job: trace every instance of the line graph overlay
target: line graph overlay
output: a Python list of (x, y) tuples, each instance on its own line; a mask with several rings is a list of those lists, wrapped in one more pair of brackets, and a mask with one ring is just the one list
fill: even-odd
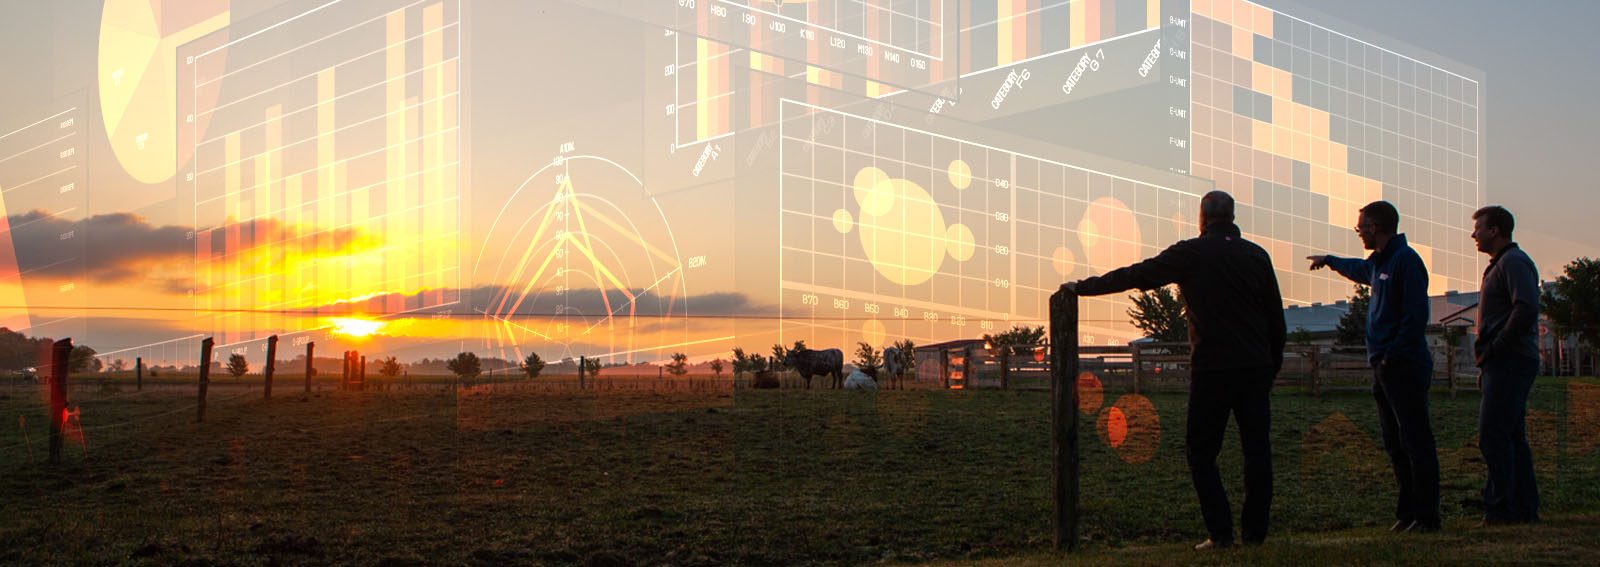
[[(880, 346), (888, 339), (904, 337), (923, 342), (967, 338), (1021, 324), (1043, 324), (1050, 297), (1062, 282), (1101, 273), (1155, 254), (1160, 248), (1195, 232), (1192, 221), (1199, 194), (1192, 186), (1164, 186), (1097, 169), (1038, 157), (785, 99), (780, 127), (778, 288), (782, 340), (847, 345), (864, 340)], [(1094, 344), (1138, 338), (1137, 331), (1120, 321), (1129, 302), (1123, 298), (1085, 300), (1086, 338)]]
[[(0, 326), (39, 337), (82, 336), (82, 311), (70, 308), (84, 306), (86, 294), (85, 234), (80, 234), (82, 220), (87, 216), (86, 151), (83, 134), (83, 96), (61, 101), (44, 111), (25, 114), (21, 120), (6, 120), (0, 127), (0, 304), (24, 307), (0, 313)], [(68, 310), (30, 313), (28, 306), (69, 306)]]
[(271, 311), (348, 304), (390, 314), (453, 304), (460, 288), (461, 8), (458, 0), (326, 0), (294, 3), (180, 47), (180, 143), (193, 150), (194, 160), (182, 174), (194, 200), (196, 235), (196, 307), (227, 310), (215, 320), (221, 343), (245, 342), (296, 325)]
[(647, 360), (660, 360), (667, 349), (704, 342), (689, 334), (687, 283), (674, 235), (660, 206), (646, 194), (643, 181), (625, 168), (602, 156), (562, 154), (527, 178), (508, 199), (489, 228), (474, 265), (474, 273), (497, 283), (487, 297), (473, 300), (494, 333), (484, 346), (501, 358), (520, 361), (536, 344), (547, 360), (597, 355), (610, 363), (633, 362), (637, 354)]

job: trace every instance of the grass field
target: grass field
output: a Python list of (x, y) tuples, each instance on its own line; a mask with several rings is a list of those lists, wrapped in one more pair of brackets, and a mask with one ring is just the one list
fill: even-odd
[[(0, 564), (476, 565), (800, 564), (948, 562), (1027, 565), (1050, 562), (1048, 395), (1042, 392), (924, 390), (865, 392), (707, 388), (567, 390), (505, 383), (458, 391), (440, 383), (409, 390), (301, 393), (297, 382), (269, 400), (239, 385), (213, 384), (205, 423), (194, 423), (193, 391), (163, 387), (139, 391), (95, 383), (76, 388), (83, 435), (71, 434), (62, 466), (45, 466), (44, 396), (37, 389), (0, 387), (0, 417), (20, 423), (0, 429)], [(1319, 399), (1284, 390), (1273, 396), (1276, 491), (1271, 546), (1202, 557), (1182, 550), (1205, 537), (1183, 458), (1183, 393), (1149, 393), (1160, 428), (1129, 431), (1128, 440), (1155, 439), (1148, 460), (1123, 461), (1084, 415), (1082, 558), (1092, 563), (1197, 561), (1227, 563), (1304, 562), (1333, 552), (1353, 563), (1443, 563), (1509, 551), (1507, 558), (1544, 563), (1587, 564), (1600, 549), (1600, 450), (1600, 386), (1593, 380), (1541, 379), (1530, 402), (1530, 423), (1547, 524), (1474, 533), (1484, 469), (1473, 441), (1478, 396), (1433, 396), (1433, 415), (1440, 449), (1446, 534), (1431, 538), (1395, 538), (1381, 532), (1391, 521), (1393, 479), (1379, 447), (1375, 411), (1369, 393), (1326, 394)], [(1236, 509), (1241, 495), (1237, 439), (1231, 433), (1221, 462)], [(1107, 392), (1104, 406), (1123, 393)]]

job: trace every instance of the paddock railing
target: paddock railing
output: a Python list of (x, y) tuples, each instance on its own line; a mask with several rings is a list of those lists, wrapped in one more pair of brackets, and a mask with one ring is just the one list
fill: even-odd
[[(942, 387), (953, 389), (993, 389), (1046, 390), (1050, 389), (1051, 361), (1050, 345), (1028, 345), (986, 348), (979, 343), (940, 348), (935, 351), (919, 350), (917, 372), (919, 382), (937, 381)], [(1124, 345), (1098, 346), (1078, 346), (1079, 372), (1093, 373), (1103, 386), (1130, 388), (1136, 392), (1186, 390), (1190, 376), (1188, 343), (1143, 342)], [(1314, 396), (1326, 391), (1370, 390), (1373, 374), (1363, 348), (1332, 345), (1287, 345), (1276, 385), (1304, 388)], [(1433, 347), (1434, 386), (1453, 395), (1460, 390), (1476, 391), (1477, 370), (1472, 364), (1470, 353), (1461, 348)]]

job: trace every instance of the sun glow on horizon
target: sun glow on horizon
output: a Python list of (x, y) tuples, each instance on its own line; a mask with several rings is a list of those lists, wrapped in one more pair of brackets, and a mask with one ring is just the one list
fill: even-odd
[(386, 326), (386, 322), (368, 320), (356, 318), (328, 318), (327, 323), (333, 326), (334, 333), (354, 338), (364, 338), (376, 334)]

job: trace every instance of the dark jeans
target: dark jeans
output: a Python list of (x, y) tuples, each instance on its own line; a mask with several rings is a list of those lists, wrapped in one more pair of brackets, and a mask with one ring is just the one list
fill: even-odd
[(1216, 462), (1231, 411), (1238, 425), (1244, 458), (1245, 496), (1241, 519), (1243, 540), (1250, 543), (1263, 542), (1267, 532), (1273, 487), (1270, 440), (1269, 436), (1270, 420), (1269, 393), (1277, 372), (1270, 368), (1212, 371), (1197, 369), (1193, 371), (1188, 406), (1186, 442), (1186, 455), (1206, 526), (1212, 540), (1220, 543), (1233, 542), (1231, 510)]
[(1525, 427), (1526, 404), (1540, 362), (1533, 358), (1507, 356), (1485, 361), (1482, 370), (1482, 397), (1478, 427), (1480, 437), (1479, 446), (1488, 469), (1488, 479), (1483, 492), (1485, 516), (1504, 521), (1537, 521), (1539, 502), (1535, 473)]
[(1399, 488), (1395, 516), (1402, 522), (1418, 521), (1425, 525), (1437, 527), (1440, 523), (1439, 510), (1440, 490), (1437, 452), (1429, 415), (1428, 391), (1431, 384), (1431, 364), (1393, 358), (1376, 368), (1373, 392), (1377, 406), (1385, 449), (1391, 461)]

